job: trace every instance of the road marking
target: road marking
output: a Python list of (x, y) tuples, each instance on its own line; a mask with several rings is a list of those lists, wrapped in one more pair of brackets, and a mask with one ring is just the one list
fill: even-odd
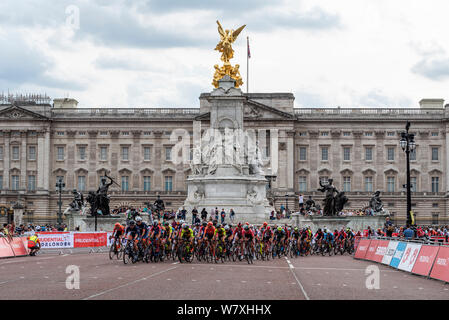
[(322, 285), (319, 283), (315, 285), (320, 286)]
[(248, 281), (241, 281), (242, 283), (246, 283)]
[(68, 256), (70, 254), (63, 254), (62, 257)]
[(423, 288), (421, 287), (417, 288), (420, 290), (423, 290)]
[(303, 294), (306, 299), (306, 300), (310, 300), (310, 299), (301, 283), (297, 277), (294, 271), (294, 268), (291, 264), (289, 260), (285, 257), (285, 258), (288, 263), (290, 268), (289, 269), (290, 271), (293, 275), (301, 290)]
[(272, 283), (268, 281), (267, 284), (271, 284)]
[(167, 281), (171, 281), (173, 279), (166, 279)]
[(122, 280), (123, 278), (122, 277), (118, 277), (118, 280)]
[(153, 277), (172, 270), (177, 268), (178, 267), (174, 267), (167, 269), (150, 275), (144, 278), (138, 279), (131, 282), (126, 283), (126, 284), (115, 287), (98, 293), (82, 299), (83, 300), (87, 300), (104, 294), (121, 288), (143, 281), (143, 279), (151, 278)]
[(220, 282), (222, 281), (217, 279), (217, 280), (215, 281)]
[(395, 286), (392, 288), (396, 289), (399, 287)]
[(197, 280), (193, 279), (192, 278), (192, 282), (195, 282)]
[(346, 287), (348, 285), (344, 284), (343, 283), (343, 287)]

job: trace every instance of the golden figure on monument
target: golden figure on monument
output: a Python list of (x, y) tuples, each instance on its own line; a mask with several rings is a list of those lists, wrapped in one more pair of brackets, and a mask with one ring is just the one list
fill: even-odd
[(239, 72), (239, 64), (234, 67), (230, 64), (229, 60), (233, 58), (234, 51), (232, 47), (232, 43), (236, 40), (241, 31), (243, 30), (246, 25), (241, 26), (236, 30), (223, 29), (219, 21), (217, 20), (218, 27), (218, 31), (220, 35), (220, 41), (214, 49), (222, 53), (221, 59), (224, 63), (222, 67), (215, 65), (215, 72), (212, 84), (218, 89), (218, 82), (223, 76), (228, 75), (236, 81), (235, 86), (237, 88), (244, 83), (243, 82)]

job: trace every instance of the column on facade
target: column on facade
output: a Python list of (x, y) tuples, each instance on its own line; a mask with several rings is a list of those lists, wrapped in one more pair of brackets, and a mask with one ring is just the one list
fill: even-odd
[(445, 188), (442, 190), (446, 190), (446, 195), (449, 195), (449, 138), (448, 140), (449, 128), (447, 124), (446, 131), (441, 133), (444, 135), (445, 143), (445, 158), (443, 159), (445, 162), (445, 185), (441, 187)]
[(49, 178), (44, 175), (44, 171), (45, 161), (44, 155), (50, 151), (46, 150), (45, 149), (45, 131), (41, 130), (37, 132), (38, 138), (37, 137), (38, 142), (37, 153), (37, 189), (40, 190), (44, 189), (44, 181)]
[(162, 136), (163, 132), (159, 130), (155, 130), (157, 131), (153, 131), (154, 137), (155, 138), (154, 145), (154, 156), (155, 154), (154, 161), (154, 190), (158, 190), (162, 191), (164, 190), (162, 168), (162, 162), (165, 158), (163, 154), (162, 145)]
[(3, 160), (4, 166), (4, 171), (3, 178), (4, 182), (3, 183), (6, 189), (11, 189), (10, 182), (10, 163), (11, 159), (10, 154), (10, 136), (11, 132), (9, 130), (5, 130), (4, 133), (4, 139), (5, 143), (4, 150), (4, 162)]
[(361, 141), (361, 135), (355, 135), (354, 138), (354, 143), (353, 152), (354, 158), (352, 162), (353, 172), (353, 181), (351, 181), (352, 187), (351, 185), (351, 190), (354, 191), (364, 191), (363, 184), (363, 172), (362, 174), (361, 169), (363, 166), (363, 149)]
[(309, 144), (310, 172), (310, 188), (308, 188), (311, 192), (317, 189), (319, 185), (318, 181), (319, 179), (318, 170), (318, 166), (320, 159), (318, 141), (318, 131), (309, 130), (307, 133)]
[[(279, 131), (276, 129), (272, 129), (270, 132), (270, 157), (271, 175), (278, 176), (280, 168), (279, 163)], [(278, 179), (275, 180), (277, 181), (271, 181), (271, 186), (272, 190), (276, 189), (278, 186)]]
[(50, 158), (51, 154), (50, 143), (50, 132), (49, 127), (45, 129), (44, 151), (44, 171), (43, 169), (44, 175), (44, 180), (43, 184), (44, 190), (49, 190), (50, 181), (51, 175), (51, 162), (52, 162)]
[(287, 135), (285, 130), (280, 130), (279, 133), (279, 159), (278, 157), (279, 167), (277, 180), (278, 182), (278, 188), (280, 189), (284, 189), (281, 191), (285, 191), (288, 187), (288, 181), (287, 177), (289, 173), (287, 170), (288, 170), (287, 166), (289, 154), (287, 154)]
[[(107, 159), (110, 166), (111, 172), (111, 176), (116, 179), (117, 183), (121, 184), (121, 177), (119, 176), (118, 169), (119, 171), (118, 165), (120, 157), (120, 149), (121, 147), (119, 143), (119, 139), (120, 131), (118, 130), (110, 130), (109, 133), (111, 138), (110, 143), (107, 147), (107, 154), (108, 152)], [(109, 189), (118, 189), (118, 185), (117, 187), (114, 183)], [(97, 175), (97, 172), (94, 173)], [(97, 169), (98, 171), (98, 166)]]
[(75, 174), (74, 170), (76, 169), (76, 156), (77, 158), (76, 149), (76, 141), (75, 139), (76, 131), (67, 131), (67, 159), (66, 161), (67, 165), (66, 184), (66, 189), (72, 189), (77, 188), (77, 181), (75, 181)]
[(340, 173), (342, 164), (342, 155), (343, 151), (340, 143), (340, 139), (341, 131), (339, 130), (331, 130), (330, 134), (331, 134), (332, 141), (331, 148), (332, 152), (332, 156), (330, 159), (331, 164), (330, 165), (332, 172), (333, 183), (337, 188), (339, 190), (343, 190), (343, 180)]
[(287, 168), (286, 167), (287, 173), (287, 189), (290, 191), (294, 192), (294, 184), (295, 172), (295, 168), (294, 164), (296, 163), (296, 155), (294, 142), (295, 136), (295, 131), (287, 131)]
[(131, 165), (132, 175), (130, 183), (130, 190), (135, 191), (143, 190), (143, 182), (140, 182), (140, 165), (143, 161), (143, 151), (141, 145), (140, 139), (142, 131), (140, 130), (132, 130), (133, 138), (133, 143), (131, 147)]
[(26, 179), (27, 173), (27, 135), (26, 131), (20, 131), (21, 141), (21, 145), (20, 166), (20, 187), (26, 189), (27, 183)]
[(90, 130), (88, 131), (89, 141), (89, 147), (88, 145), (89, 150), (88, 171), (88, 178), (87, 186), (88, 184), (88, 189), (95, 189), (98, 187), (97, 184), (97, 169), (99, 169), (97, 166), (97, 157), (96, 155), (97, 145), (96, 141), (98, 133), (98, 130)]

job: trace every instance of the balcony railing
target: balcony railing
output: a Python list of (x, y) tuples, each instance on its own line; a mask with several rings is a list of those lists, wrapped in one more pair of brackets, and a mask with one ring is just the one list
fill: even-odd
[(200, 114), (200, 108), (54, 108), (51, 115), (55, 118), (81, 118), (88, 117), (101, 118), (108, 117), (141, 118), (143, 117), (148, 118), (173, 116), (176, 117), (191, 117)]
[(347, 117), (389, 117), (412, 116), (427, 116), (429, 117), (442, 116), (446, 113), (444, 109), (403, 108), (295, 108), (294, 111), (295, 115), (302, 117), (320, 117), (328, 115)]

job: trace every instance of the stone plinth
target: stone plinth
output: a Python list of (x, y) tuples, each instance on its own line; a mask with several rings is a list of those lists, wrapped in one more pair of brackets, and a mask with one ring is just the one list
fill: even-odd
[[(70, 212), (65, 215), (66, 217), (66, 221), (69, 231), (74, 231), (76, 227), (79, 227), (81, 232), (95, 231), (95, 217), (88, 215), (81, 215), (76, 212)], [(126, 217), (124, 213), (120, 214), (101, 217), (97, 217), (97, 231), (112, 231), (114, 228), (114, 224), (118, 222), (122, 224), (122, 225), (126, 225)], [(149, 215), (146, 213), (141, 213), (144, 222), (148, 223), (149, 219)]]
[(337, 216), (333, 217), (313, 216), (308, 216), (306, 217), (296, 213), (293, 216), (293, 220), (296, 226), (301, 227), (299, 228), (310, 226), (313, 232), (316, 232), (319, 228), (323, 229), (325, 227), (333, 231), (336, 229), (339, 230), (343, 227), (346, 228), (348, 227), (356, 231), (361, 231), (365, 230), (369, 226), (374, 230), (384, 227), (385, 219), (390, 215), (362, 216)]

